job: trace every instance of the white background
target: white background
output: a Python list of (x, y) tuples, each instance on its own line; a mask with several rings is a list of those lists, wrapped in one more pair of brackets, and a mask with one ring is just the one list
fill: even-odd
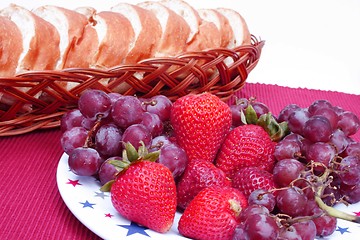
[[(252, 34), (266, 41), (259, 64), (251, 73), (247, 81), (275, 84), (285, 86), (337, 91), (349, 93), (360, 94), (360, 0), (303, 0), (299, 1), (287, 0), (187, 0), (193, 7), (200, 8), (230, 7), (241, 13), (247, 22)], [(30, 9), (40, 5), (51, 4), (66, 7), (71, 9), (80, 6), (92, 6), (100, 10), (106, 10), (122, 0), (36, 0), (32, 1), (24, 0), (1, 0), (0, 7), (5, 7), (10, 3), (15, 3)], [(136, 3), (142, 1), (127, 1), (122, 2)]]

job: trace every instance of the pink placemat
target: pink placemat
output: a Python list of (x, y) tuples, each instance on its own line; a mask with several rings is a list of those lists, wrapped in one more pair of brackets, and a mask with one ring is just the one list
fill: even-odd
[[(62, 132), (57, 130), (39, 131), (19, 136), (0, 138), (0, 239), (100, 239), (78, 221), (67, 208), (60, 196), (56, 183), (56, 171), (59, 159), (63, 153), (59, 141)], [(306, 107), (316, 99), (328, 99), (334, 105), (340, 106), (360, 116), (360, 96), (335, 92), (301, 89), (294, 89), (272, 85), (256, 84), (248, 83), (237, 95), (241, 97), (255, 97), (260, 101), (266, 103), (276, 116), (284, 106), (290, 103), (295, 103), (302, 107)], [(353, 138), (360, 142), (360, 133), (357, 133)]]

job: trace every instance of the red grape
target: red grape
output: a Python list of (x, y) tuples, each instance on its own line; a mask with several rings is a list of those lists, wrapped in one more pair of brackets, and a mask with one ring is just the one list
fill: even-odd
[(235, 104), (231, 104), (230, 107), (230, 109), (232, 113), (232, 119), (234, 128), (236, 126), (237, 126), (245, 124), (241, 121), (241, 112), (245, 113), (246, 108), (249, 106), (249, 103), (248, 99), (244, 98), (239, 98), (241, 99), (236, 99)]
[(81, 113), (87, 118), (91, 119), (92, 120), (96, 120), (101, 115), (103, 119), (109, 115), (112, 105), (112, 103), (110, 97), (104, 92), (103, 91), (90, 89), (91, 90), (86, 90), (80, 97), (78, 101), (78, 107)]
[(308, 201), (306, 197), (300, 189), (296, 187), (290, 187), (285, 189), (277, 191), (276, 202), (277, 202), (277, 206), (280, 210), (281, 212), (289, 215), (293, 217), (299, 216), (302, 215)]
[(313, 116), (322, 116), (328, 119), (333, 130), (334, 129), (336, 128), (338, 124), (339, 118), (338, 114), (331, 108), (319, 108), (321, 109), (317, 109), (314, 113)]
[(157, 95), (152, 97), (147, 101), (142, 103), (145, 104), (146, 110), (148, 112), (156, 114), (159, 116), (160, 120), (164, 122), (169, 120), (170, 118), (170, 113), (172, 105), (172, 103), (169, 98), (163, 95)]
[(74, 109), (65, 113), (62, 117), (60, 123), (60, 127), (62, 132), (64, 132), (74, 127), (80, 127), (82, 126), (82, 122), (85, 117), (82, 115), (79, 109)]
[(335, 158), (336, 154), (336, 149), (331, 145), (327, 143), (321, 142), (317, 142), (311, 145), (310, 145), (307, 151), (306, 155), (307, 161), (313, 161), (318, 162), (323, 164), (327, 167), (331, 167), (330, 166), (331, 161)]
[(71, 171), (77, 175), (82, 176), (91, 176), (97, 174), (99, 169), (102, 162), (102, 160), (99, 154), (96, 150), (92, 148), (83, 147), (79, 147), (75, 149), (74, 149), (69, 156), (68, 160), (68, 164), (70, 168)]
[(349, 202), (350, 204), (354, 204), (360, 202), (360, 184), (349, 186), (351, 185), (341, 184), (340, 189), (341, 192), (344, 196), (345, 201)]
[(254, 110), (257, 115), (258, 119), (261, 115), (269, 113), (269, 109), (268, 106), (263, 103), (259, 102), (251, 102), (251, 104)]
[(306, 109), (299, 109), (290, 114), (288, 118), (288, 126), (292, 133), (302, 134), (305, 124), (308, 120), (310, 116), (310, 115)]
[(111, 111), (111, 115), (115, 124), (119, 127), (123, 129), (125, 129), (131, 125), (139, 123), (142, 121), (144, 110), (143, 111), (142, 105), (139, 99), (133, 96), (124, 96), (120, 98), (113, 104), (113, 107)]
[(314, 240), (316, 236), (316, 227), (315, 223), (311, 220), (307, 220), (309, 221), (300, 221), (293, 224), (292, 225), (296, 230), (299, 235), (300, 235), (302, 240)]
[(276, 144), (274, 154), (275, 159), (279, 161), (284, 159), (295, 158), (296, 158), (301, 155), (301, 150), (299, 142), (296, 140), (286, 139), (286, 138)]
[(348, 111), (345, 111), (339, 115), (339, 120), (337, 126), (340, 129), (348, 136), (355, 134), (359, 129), (360, 125), (360, 121), (358, 117), (353, 113)]
[(106, 157), (116, 156), (121, 154), (122, 148), (122, 142), (121, 144), (122, 137), (122, 133), (115, 124), (108, 124), (101, 126), (98, 130), (95, 136), (95, 142), (96, 150), (102, 155)]
[(303, 136), (313, 142), (328, 142), (332, 133), (332, 129), (330, 123), (328, 119), (322, 116), (314, 116), (309, 118), (306, 122), (303, 129)]
[(317, 232), (317, 236), (324, 237), (329, 236), (335, 232), (337, 225), (337, 218), (326, 215), (323, 215), (323, 216), (313, 219), (314, 222), (316, 226)]
[(90, 130), (94, 127), (97, 122), (97, 120), (92, 120), (88, 118), (84, 118), (81, 123), (81, 126), (88, 130)]
[(273, 239), (277, 239), (277, 238), (279, 234), (279, 228), (274, 218), (270, 216), (267, 214), (255, 214), (248, 216), (244, 223), (245, 225), (244, 229), (248, 235), (250, 239), (264, 240)]
[(126, 129), (123, 134), (122, 141), (122, 142), (127, 143), (131, 143), (137, 150), (141, 145), (141, 141), (143, 142), (146, 147), (150, 147), (150, 146), (152, 139), (150, 131), (143, 125), (141, 124), (133, 124)]
[(250, 216), (252, 215), (261, 214), (269, 215), (270, 213), (269, 209), (262, 205), (254, 204), (253, 205), (249, 205), (244, 209), (240, 212), (240, 221), (243, 222)]
[(240, 222), (235, 229), (235, 233), (232, 239), (233, 240), (250, 240), (250, 239), (245, 230), (245, 224), (242, 222)]
[(114, 92), (110, 92), (112, 93), (108, 93), (108, 95), (112, 103), (114, 103), (124, 95), (121, 95), (121, 94)]
[(161, 135), (164, 129), (163, 123), (157, 114), (152, 113), (148, 112), (144, 112), (142, 121), (140, 123), (147, 127), (153, 137), (157, 137), (157, 136)]
[(337, 130), (334, 130), (330, 138), (329, 143), (333, 145), (335, 147), (337, 154), (339, 154), (343, 152), (347, 147), (349, 143), (349, 140), (347, 136), (339, 129), (335, 129)]
[(63, 133), (61, 139), (60, 138), (61, 145), (65, 153), (70, 154), (75, 148), (84, 146), (86, 144), (86, 140), (88, 136), (88, 132), (85, 128), (81, 127), (75, 127), (73, 128), (68, 130)]
[(360, 183), (360, 157), (356, 156), (347, 156), (341, 160), (338, 174), (343, 183), (347, 185), (356, 185)]
[(162, 149), (160, 148), (167, 144), (171, 143), (171, 142), (167, 136), (161, 135), (159, 136), (158, 136), (152, 139), (151, 144), (149, 150), (150, 151), (156, 151)]
[(278, 116), (278, 120), (279, 122), (288, 121), (289, 116), (295, 111), (302, 109), (297, 105), (295, 104), (290, 104), (286, 106), (280, 111), (280, 112)]
[(278, 240), (302, 240), (302, 238), (301, 236), (293, 226), (288, 226), (290, 227), (283, 227), (280, 229), (279, 236)]
[(249, 195), (248, 200), (249, 205), (255, 205), (255, 204), (264, 206), (265, 207), (271, 212), (273, 211), (276, 204), (276, 200), (274, 195), (273, 193), (266, 190), (260, 189), (256, 189), (258, 190), (255, 190)]
[(300, 173), (305, 169), (304, 165), (302, 163), (295, 159), (284, 159), (282, 160), (277, 162), (274, 167), (273, 172), (274, 180), (276, 184), (280, 187), (285, 187), (289, 185), (292, 181), (300, 177)]
[(186, 167), (188, 160), (187, 156), (184, 150), (177, 145), (172, 143), (168, 143), (170, 144), (166, 144), (160, 148), (160, 154), (158, 160), (158, 162), (166, 166), (172, 172), (173, 176), (175, 179), (179, 177), (182, 174)]
[(101, 184), (103, 185), (108, 182), (115, 179), (115, 177), (118, 172), (114, 165), (110, 164), (109, 161), (114, 160), (122, 160), (122, 158), (117, 156), (113, 156), (115, 157), (111, 157), (106, 160), (101, 164), (98, 174), (99, 179)]
[(244, 110), (241, 105), (231, 105), (230, 108), (232, 115), (232, 127), (236, 127), (245, 124), (242, 121), (242, 116), (241, 112), (244, 111)]
[(312, 103), (308, 108), (309, 113), (312, 115), (317, 111), (320, 109), (327, 108), (331, 108), (333, 107), (331, 103), (330, 102), (326, 100), (320, 99), (321, 100), (317, 100)]
[(346, 148), (343, 154), (345, 157), (348, 156), (359, 156), (360, 158), (360, 142), (350, 142)]

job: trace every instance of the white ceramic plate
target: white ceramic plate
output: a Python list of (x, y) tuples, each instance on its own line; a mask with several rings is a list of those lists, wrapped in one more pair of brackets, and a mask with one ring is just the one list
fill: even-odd
[[(148, 239), (186, 239), (179, 234), (177, 228), (179, 219), (181, 215), (176, 213), (174, 224), (169, 232), (165, 234), (161, 234), (151, 230), (142, 227), (125, 219), (116, 212), (111, 203), (109, 193), (102, 193), (99, 189), (101, 184), (94, 177), (80, 177), (72, 173), (69, 169), (67, 160), (68, 156), (64, 153), (59, 162), (57, 170), (57, 182), (59, 191), (66, 205), (75, 216), (81, 222), (88, 228), (100, 237), (107, 240), (116, 239), (132, 239), (137, 240)], [(359, 239), (360, 233), (360, 225), (342, 220), (338, 220), (338, 225), (336, 231), (329, 237), (322, 239), (332, 239), (337, 240), (344, 239), (348, 240), (355, 239)], [(360, 215), (360, 203), (346, 207), (342, 205), (337, 206), (337, 208), (349, 213)]]

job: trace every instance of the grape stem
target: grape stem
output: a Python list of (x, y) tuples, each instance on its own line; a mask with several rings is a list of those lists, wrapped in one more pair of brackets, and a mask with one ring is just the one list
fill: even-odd
[[(306, 181), (309, 187), (311, 187), (314, 193), (314, 198), (317, 204), (324, 212), (330, 216), (352, 222), (356, 223), (360, 223), (360, 217), (355, 215), (349, 214), (339, 210), (327, 205), (322, 199), (324, 195), (325, 188), (330, 186), (333, 178), (330, 174), (334, 171), (328, 168), (321, 163), (311, 161), (309, 164), (310, 168), (311, 176), (310, 178), (306, 178), (306, 177), (293, 180), (289, 185), (293, 186), (295, 182), (301, 179)], [(321, 176), (317, 176), (314, 172), (314, 168), (316, 166), (325, 168), (324, 172)]]
[(325, 188), (325, 187), (330, 186), (330, 185), (333, 180), (332, 176), (330, 176), (332, 170), (329, 169), (321, 164), (313, 162), (312, 163), (312, 167), (319, 165), (325, 167), (325, 170), (322, 176), (318, 177), (318, 183), (323, 183), (319, 185), (316, 184), (317, 188), (316, 187), (313, 189), (315, 194), (315, 200), (319, 207), (323, 210), (330, 216), (349, 221), (356, 223), (360, 223), (360, 217), (355, 215), (349, 214), (342, 211), (336, 209), (325, 204), (320, 196), (323, 196)]
[(97, 117), (97, 119), (95, 124), (89, 131), (83, 147), (87, 148), (88, 147), (92, 147), (94, 143), (92, 141), (93, 136), (96, 131), (99, 127), (101, 123), (101, 121), (103, 117), (102, 113), (101, 115), (100, 113)]
[(334, 217), (348, 221), (350, 221), (356, 223), (360, 223), (360, 217), (355, 215), (349, 214), (342, 211), (336, 209), (325, 204), (321, 198), (317, 195), (315, 196), (315, 200), (319, 207), (323, 210), (329, 215), (333, 217)]

